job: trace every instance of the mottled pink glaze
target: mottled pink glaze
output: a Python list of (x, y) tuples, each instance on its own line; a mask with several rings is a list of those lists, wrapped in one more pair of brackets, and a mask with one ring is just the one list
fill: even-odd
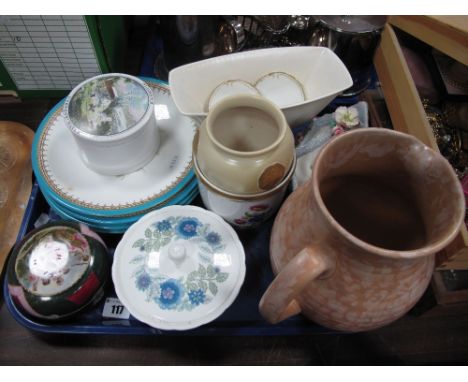
[(79, 223), (81, 233), (85, 235), (93, 238), (100, 242), (107, 250), (107, 246), (103, 240), (98, 234), (93, 231), (86, 225), (82, 223)]
[[(371, 128), (346, 133), (335, 139), (322, 150), (315, 163), (312, 178), (292, 194), (283, 205), (275, 221), (271, 237), (270, 252), (272, 267), (277, 276), (260, 301), (260, 311), (269, 322), (275, 323), (300, 312), (310, 319), (326, 327), (346, 331), (367, 331), (383, 326), (399, 318), (415, 305), (428, 286), (434, 267), (434, 254), (448, 244), (458, 232), (464, 216), (464, 199), (460, 184), (448, 162), (440, 155), (410, 136), (388, 130)], [(320, 184), (328, 176), (355, 174), (381, 174), (383, 178), (392, 180), (403, 189), (415, 194), (424, 225), (426, 236), (424, 244), (416, 249), (402, 251), (381, 248), (367, 243), (350, 234), (334, 218), (325, 206), (321, 193)]]
[(33, 316), (41, 318), (48, 318), (36, 312), (32, 307), (31, 307), (24, 294), (24, 289), (20, 286), (8, 285), (8, 288), (11, 296), (25, 311)]

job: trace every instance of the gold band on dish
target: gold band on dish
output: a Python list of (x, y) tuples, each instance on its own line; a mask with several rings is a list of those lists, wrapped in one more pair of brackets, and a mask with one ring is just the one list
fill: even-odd
[(294, 80), (299, 86), (301, 90), (301, 92), (303, 96), (303, 101), (307, 101), (307, 98), (305, 90), (303, 85), (301, 81), (300, 81), (292, 75), (288, 73), (281, 71), (277, 71), (275, 72), (271, 72), (259, 78), (255, 83), (255, 88), (257, 88), (257, 84), (263, 79), (268, 76), (276, 74), (281, 74), (286, 76)]
[(257, 95), (260, 95), (260, 93), (256, 87), (249, 82), (245, 80), (239, 79), (234, 79), (230, 80), (224, 81), (216, 86), (210, 93), (206, 101), (205, 107), (205, 111), (209, 112), (209, 104), (212, 97), (214, 93), (221, 85), (228, 84), (235, 82), (238, 82), (243, 83), (251, 87), (255, 90), (257, 91)]

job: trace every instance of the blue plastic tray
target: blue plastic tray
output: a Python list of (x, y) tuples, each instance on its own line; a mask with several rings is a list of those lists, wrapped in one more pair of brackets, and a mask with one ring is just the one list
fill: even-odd
[[(127, 319), (112, 319), (101, 317), (106, 297), (117, 297), (111, 282), (106, 289), (105, 296), (100, 303), (70, 320), (58, 322), (45, 322), (29, 316), (17, 309), (8, 291), (6, 277), (4, 281), (4, 296), (7, 308), (16, 320), (22, 325), (34, 331), (46, 333), (94, 334), (165, 335), (245, 335), (249, 336), (260, 335), (297, 335), (327, 333), (333, 333), (330, 330), (317, 325), (300, 316), (293, 317), (276, 325), (271, 325), (264, 321), (258, 311), (258, 302), (273, 278), (269, 260), (269, 239), (273, 222), (273, 218), (255, 230), (238, 232), (245, 249), (247, 270), (245, 281), (237, 299), (219, 318), (210, 323), (195, 329), (187, 331), (161, 331), (138, 321), (131, 316)], [(33, 229), (34, 225), (41, 213), (47, 213), (52, 221), (58, 219), (57, 215), (48, 206), (36, 182), (34, 184), (32, 192), (18, 236), (18, 241), (28, 232)], [(110, 248), (115, 248), (122, 235), (102, 234), (103, 238)], [(202, 206), (201, 200), (196, 199), (193, 204)], [(108, 255), (112, 258), (112, 252)]]

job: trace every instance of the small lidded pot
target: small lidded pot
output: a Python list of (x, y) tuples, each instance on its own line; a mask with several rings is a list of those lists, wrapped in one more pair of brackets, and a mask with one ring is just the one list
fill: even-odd
[(83, 162), (93, 171), (106, 175), (124, 175), (140, 169), (153, 159), (159, 147), (160, 142), (159, 133), (154, 111), (154, 99), (152, 90), (141, 80), (133, 76), (117, 73), (96, 76), (89, 79), (76, 86), (66, 99), (63, 110), (63, 114), (67, 125), (72, 132), (79, 149)]
[(269, 191), (273, 189), (282, 182), (291, 169), (294, 155), (294, 137), (281, 110), (269, 100), (259, 96), (244, 94), (240, 94), (224, 98), (213, 106), (194, 141), (194, 154), (197, 158), (197, 163), (201, 172), (212, 184), (226, 192), (245, 195), (252, 195)]
[(37, 318), (48, 320), (57, 320), (73, 316), (87, 307), (96, 304), (104, 295), (104, 288), (109, 278), (109, 265), (106, 245), (99, 236), (83, 224), (64, 221), (56, 221), (42, 226), (26, 235), (13, 249), (8, 264), (7, 275), (8, 289), (15, 306), (26, 313)]

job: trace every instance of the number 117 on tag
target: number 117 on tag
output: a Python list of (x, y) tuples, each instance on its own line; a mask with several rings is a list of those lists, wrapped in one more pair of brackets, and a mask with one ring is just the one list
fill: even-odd
[(129, 312), (120, 301), (119, 299), (115, 298), (107, 298), (105, 302), (103, 311), (102, 316), (108, 318), (114, 318), (127, 319), (131, 316)]

